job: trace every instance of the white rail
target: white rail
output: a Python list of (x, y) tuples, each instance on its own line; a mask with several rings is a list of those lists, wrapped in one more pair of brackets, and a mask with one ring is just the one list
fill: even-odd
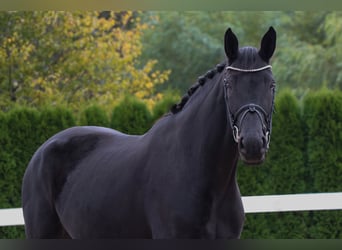
[(22, 208), (13, 208), (9, 209), (0, 209), (0, 226), (11, 226), (24, 225), (24, 219), (23, 217)]
[(303, 194), (276, 195), (256, 196), (248, 196), (242, 197), (243, 202), (245, 210), (245, 213), (277, 212), (300, 211), (330, 210), (342, 210), (342, 191), (337, 193), (325, 193)]
[[(342, 210), (342, 191), (337, 193), (326, 193), (304, 194), (275, 195), (255, 196), (246, 196), (242, 197), (245, 213), (279, 212), (300, 211), (330, 210)], [(24, 225), (24, 221), (23, 217), (22, 208), (13, 208), (9, 209), (0, 209), (0, 226), (9, 226)]]

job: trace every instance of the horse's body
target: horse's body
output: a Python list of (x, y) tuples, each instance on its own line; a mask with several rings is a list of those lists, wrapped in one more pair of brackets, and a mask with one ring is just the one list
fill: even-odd
[[(224, 91), (223, 83), (228, 75), (223, 65), (219, 65), (215, 70), (206, 75), (189, 93), (190, 97), (177, 110), (163, 117), (147, 132), (142, 136), (127, 135), (111, 129), (96, 127), (74, 127), (61, 132), (52, 137), (39, 148), (31, 160), (25, 174), (23, 184), (23, 206), (27, 238), (58, 238), (62, 237), (81, 238), (239, 238), (243, 226), (244, 214), (240, 193), (236, 180), (236, 165), (242, 149), (257, 154), (247, 146), (250, 130), (240, 127), (239, 138), (244, 138), (244, 145), (234, 142), (237, 136), (230, 127), (227, 117), (227, 100), (229, 92)], [(246, 123), (250, 120), (258, 120), (259, 112), (253, 110), (248, 106), (241, 119)], [(253, 126), (257, 129), (263, 125), (262, 121)], [(263, 105), (260, 109), (269, 111), (269, 107)], [(228, 111), (235, 109), (232, 101)], [(258, 143), (252, 140), (253, 148)], [(247, 67), (255, 67), (254, 63)], [(259, 71), (256, 75), (265, 73)]]

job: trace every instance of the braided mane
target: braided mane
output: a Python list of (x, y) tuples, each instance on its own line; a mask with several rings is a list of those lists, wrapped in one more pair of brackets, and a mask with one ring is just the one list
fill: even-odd
[(173, 105), (170, 110), (172, 114), (175, 114), (181, 111), (190, 98), (196, 91), (199, 87), (204, 85), (206, 83), (207, 79), (212, 79), (216, 74), (217, 73), (221, 73), (224, 69), (226, 64), (225, 63), (221, 63), (221, 64), (216, 65), (216, 68), (210, 70), (204, 75), (199, 77), (196, 83), (190, 87), (179, 103)]

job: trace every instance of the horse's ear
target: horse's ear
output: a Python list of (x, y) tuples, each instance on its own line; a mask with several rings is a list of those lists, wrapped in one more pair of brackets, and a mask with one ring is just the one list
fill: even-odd
[(269, 60), (272, 56), (275, 50), (276, 46), (276, 32), (272, 26), (271, 26), (264, 36), (263, 37), (261, 42), (261, 46), (259, 52), (260, 57), (264, 60), (264, 61), (269, 62)]
[(238, 40), (236, 36), (232, 31), (229, 27), (225, 33), (224, 42), (225, 52), (230, 63), (232, 63), (238, 56), (239, 51)]

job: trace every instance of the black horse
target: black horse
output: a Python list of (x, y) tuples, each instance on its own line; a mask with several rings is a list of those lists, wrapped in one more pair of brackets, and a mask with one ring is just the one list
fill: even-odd
[(217, 66), (198, 79), (197, 83), (191, 87), (180, 103), (173, 106), (170, 113), (158, 120), (150, 130), (141, 136), (124, 134), (111, 129), (99, 127), (75, 127), (62, 131), (46, 141), (33, 156), (28, 166), (23, 180), (22, 199), (27, 238), (208, 238), (239, 238), (244, 222), (244, 211), (236, 178), (237, 164), (239, 157), (247, 164), (259, 164), (264, 160), (270, 139), (275, 84), (269, 61), (275, 49), (276, 33), (271, 26), (262, 39), (260, 49), (249, 47), (239, 48), (235, 34), (229, 28), (225, 34), (224, 43), (227, 61)]

